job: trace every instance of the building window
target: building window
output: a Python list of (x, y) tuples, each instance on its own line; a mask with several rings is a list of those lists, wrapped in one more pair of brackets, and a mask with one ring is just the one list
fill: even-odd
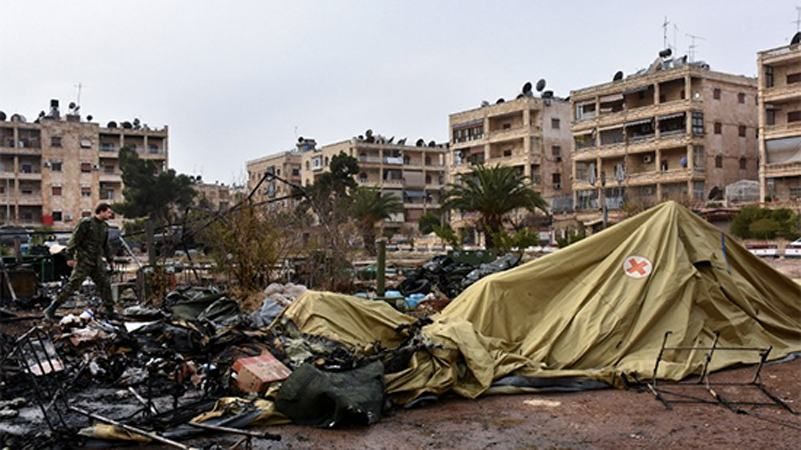
[(714, 134), (722, 134), (722, 124), (719, 122), (715, 122), (714, 125)]
[(801, 82), (801, 72), (798, 73), (789, 74), (788, 73), (786, 81), (787, 79), (786, 84), (793, 84)]
[(713, 93), (713, 98), (716, 100), (720, 100), (721, 98), (721, 89), (717, 88), (714, 88)]
[(22, 195), (33, 195), (33, 190), (32, 188), (28, 186), (23, 186), (25, 187), (21, 187), (20, 190)]
[(88, 138), (82, 137), (80, 140), (80, 147), (84, 149), (91, 149), (92, 147), (92, 141)]
[(741, 170), (743, 170), (747, 169), (747, 160), (745, 157), (741, 157), (739, 160), (739, 166)]
[(91, 217), (91, 212), (89, 211), (82, 211), (81, 213), (81, 217), (84, 218)]
[(552, 129), (560, 129), (560, 119), (558, 118), (553, 118), (551, 119)]
[(745, 93), (738, 93), (738, 103), (743, 104), (745, 103), (745, 97), (746, 97)]
[(62, 147), (61, 137), (59, 136), (54, 136), (52, 137), (51, 138), (51, 146), (54, 147)]
[(33, 168), (32, 164), (28, 163), (22, 163), (21, 166), (21, 172), (24, 173), (28, 174), (33, 173)]
[(765, 88), (769, 88), (774, 86), (774, 76), (773, 67), (771, 66), (765, 66), (764, 70), (765, 80)]
[(296, 168), (293, 168), (292, 171), (292, 176), (300, 176), (300, 169)]
[(723, 159), (721, 155), (716, 155), (715, 158), (715, 167), (718, 168), (722, 168), (723, 164), (722, 165)]
[(305, 162), (306, 170), (310, 170), (310, 161), (307, 161)]
[(90, 187), (81, 187), (81, 196), (84, 197), (91, 197), (92, 194), (91, 189)]
[(63, 220), (62, 211), (53, 211), (52, 213), (52, 217), (53, 221), (61, 222)]
[(747, 130), (745, 125), (739, 125), (738, 128), (738, 135), (741, 137), (746, 137)]
[(92, 171), (92, 167), (91, 163), (83, 162), (85, 163), (81, 163), (80, 168), (81, 172), (84, 173), (89, 173)]
[(553, 189), (556, 190), (561, 190), (561, 174), (557, 173), (553, 173), (552, 175), (552, 179)]
[(55, 196), (61, 196), (62, 194), (62, 187), (60, 186), (53, 186), (51, 187), (52, 195)]
[(512, 155), (512, 149), (510, 148), (508, 148), (503, 150), (503, 157), (511, 157)]
[(801, 111), (792, 111), (787, 114), (787, 122), (796, 122), (801, 121)]
[(700, 136), (704, 134), (704, 121), (703, 112), (692, 112), (692, 135)]
[(61, 172), (62, 170), (62, 162), (60, 161), (55, 161), (50, 163), (51, 165), (50, 164), (51, 171), (56, 172)]
[(552, 156), (555, 158), (557, 162), (561, 162), (562, 161), (561, 152), (561, 146), (552, 146)]
[(766, 112), (766, 125), (775, 125), (775, 117), (776, 119), (775, 109), (766, 109), (765, 114)]

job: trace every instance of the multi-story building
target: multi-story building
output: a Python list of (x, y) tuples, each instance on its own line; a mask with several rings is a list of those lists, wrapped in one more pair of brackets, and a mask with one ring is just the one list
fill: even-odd
[(577, 219), (585, 224), (600, 221), (603, 197), (612, 221), (622, 217), (624, 206), (644, 207), (669, 199), (687, 202), (721, 199), (726, 185), (744, 179), (757, 179), (757, 92), (755, 79), (713, 71), (704, 62), (688, 62), (686, 57), (672, 58), (666, 50), (647, 68), (625, 78), (619, 72), (611, 82), (571, 91), (573, 147), (572, 155), (573, 201)]
[(196, 201), (199, 203), (205, 203), (208, 208), (215, 211), (222, 211), (226, 210), (235, 204), (239, 200), (237, 191), (238, 187), (217, 183), (198, 183), (193, 186), (197, 194)]
[[(291, 184), (300, 185), (302, 180), (301, 174), (302, 162), (301, 152), (315, 147), (314, 140), (301, 138), (296, 148), (292, 150), (270, 155), (246, 162), (248, 178), (246, 186), (247, 193), (253, 192), (252, 198), (253, 202), (267, 205), (270, 208), (281, 208), (290, 207), (296, 204), (297, 199), (289, 198), (293, 193), (293, 188)], [(267, 174), (271, 174), (289, 182), (289, 184), (278, 179), (269, 177), (261, 181)]]
[(422, 140), (418, 140), (415, 145), (406, 145), (405, 140), (397, 142), (369, 134), (302, 153), (302, 178), (304, 186), (313, 183), (316, 178), (327, 170), (333, 157), (341, 153), (352, 156), (358, 160), (360, 171), (356, 178), (358, 185), (381, 189), (382, 195), (394, 195), (403, 202), (404, 211), (395, 215), (381, 224), (385, 230), (399, 230), (403, 225), (416, 228), (418, 220), (427, 212), (439, 212), (442, 190), (447, 181), (446, 160), (447, 146), (431, 142), (427, 144)]
[[(457, 182), (459, 175), (471, 172), (476, 164), (510, 166), (515, 167), (528, 178), (532, 185), (554, 209), (558, 210), (570, 204), (571, 195), (570, 162), (571, 135), (570, 128), (570, 105), (567, 100), (553, 96), (551, 92), (547, 91), (540, 97), (522, 94), (515, 100), (501, 101), (491, 105), (485, 102), (481, 107), (449, 115), (450, 149), (448, 156), (450, 182)], [(453, 214), (451, 218), (451, 225), (456, 229), (472, 230), (476, 214)], [(468, 232), (468, 243), (480, 238)]]
[(790, 201), (797, 203), (801, 200), (801, 32), (793, 38), (791, 44), (758, 53), (759, 101), (759, 147), (760, 161), (759, 176), (761, 201), (784, 202)]
[(168, 128), (154, 129), (140, 125), (137, 119), (133, 123), (123, 122), (119, 127), (114, 121), (103, 127), (91, 121), (90, 115), (84, 121), (74, 108), (62, 118), (57, 100), (52, 100), (49, 114), (42, 113), (35, 122), (28, 122), (20, 114), (14, 114), (6, 121), (5, 113), (0, 113), (0, 218), (1, 222), (30, 226), (50, 226), (57, 230), (71, 229), (80, 218), (91, 215), (95, 205), (100, 201), (114, 202), (121, 201), (123, 185), (119, 163), (119, 150), (123, 147), (133, 148), (142, 158), (154, 160), (162, 169), (166, 168), (168, 159)]

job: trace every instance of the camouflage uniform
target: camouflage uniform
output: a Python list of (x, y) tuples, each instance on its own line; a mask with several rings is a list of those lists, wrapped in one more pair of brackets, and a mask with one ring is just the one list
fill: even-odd
[(65, 252), (68, 260), (77, 260), (67, 284), (48, 308), (51, 317), (57, 308), (72, 294), (78, 289), (87, 277), (91, 277), (95, 284), (107, 312), (113, 312), (113, 303), (109, 279), (106, 271), (106, 267), (101, 258), (105, 256), (110, 263), (111, 255), (107, 233), (108, 227), (105, 222), (94, 217), (82, 219), (76, 227)]

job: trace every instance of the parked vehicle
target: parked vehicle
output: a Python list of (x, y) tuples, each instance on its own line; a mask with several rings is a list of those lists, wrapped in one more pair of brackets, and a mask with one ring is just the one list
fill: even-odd
[(792, 242), (787, 245), (785, 249), (785, 257), (790, 258), (801, 258), (801, 239)]

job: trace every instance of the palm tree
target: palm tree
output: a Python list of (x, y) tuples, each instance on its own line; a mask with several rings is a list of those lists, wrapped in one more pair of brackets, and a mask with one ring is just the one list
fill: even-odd
[(364, 247), (371, 256), (375, 251), (374, 243), (375, 239), (375, 224), (382, 220), (390, 218), (392, 214), (402, 212), (403, 210), (403, 205), (400, 199), (394, 196), (382, 196), (380, 190), (374, 188), (358, 187), (351, 192), (351, 202), (350, 207), (353, 217), (357, 220), (362, 236)]
[(547, 203), (536, 191), (532, 190), (527, 178), (513, 167), (503, 167), (499, 165), (492, 167), (477, 165), (472, 173), (459, 175), (459, 183), (448, 185), (444, 197), (444, 208), (449, 209), (455, 209), (468, 212), (478, 212), (481, 216), (478, 223), (480, 229), (485, 235), (487, 248), (493, 248), (493, 235), (503, 231), (504, 217), (507, 213), (522, 208), (532, 211), (539, 209), (547, 213)]

